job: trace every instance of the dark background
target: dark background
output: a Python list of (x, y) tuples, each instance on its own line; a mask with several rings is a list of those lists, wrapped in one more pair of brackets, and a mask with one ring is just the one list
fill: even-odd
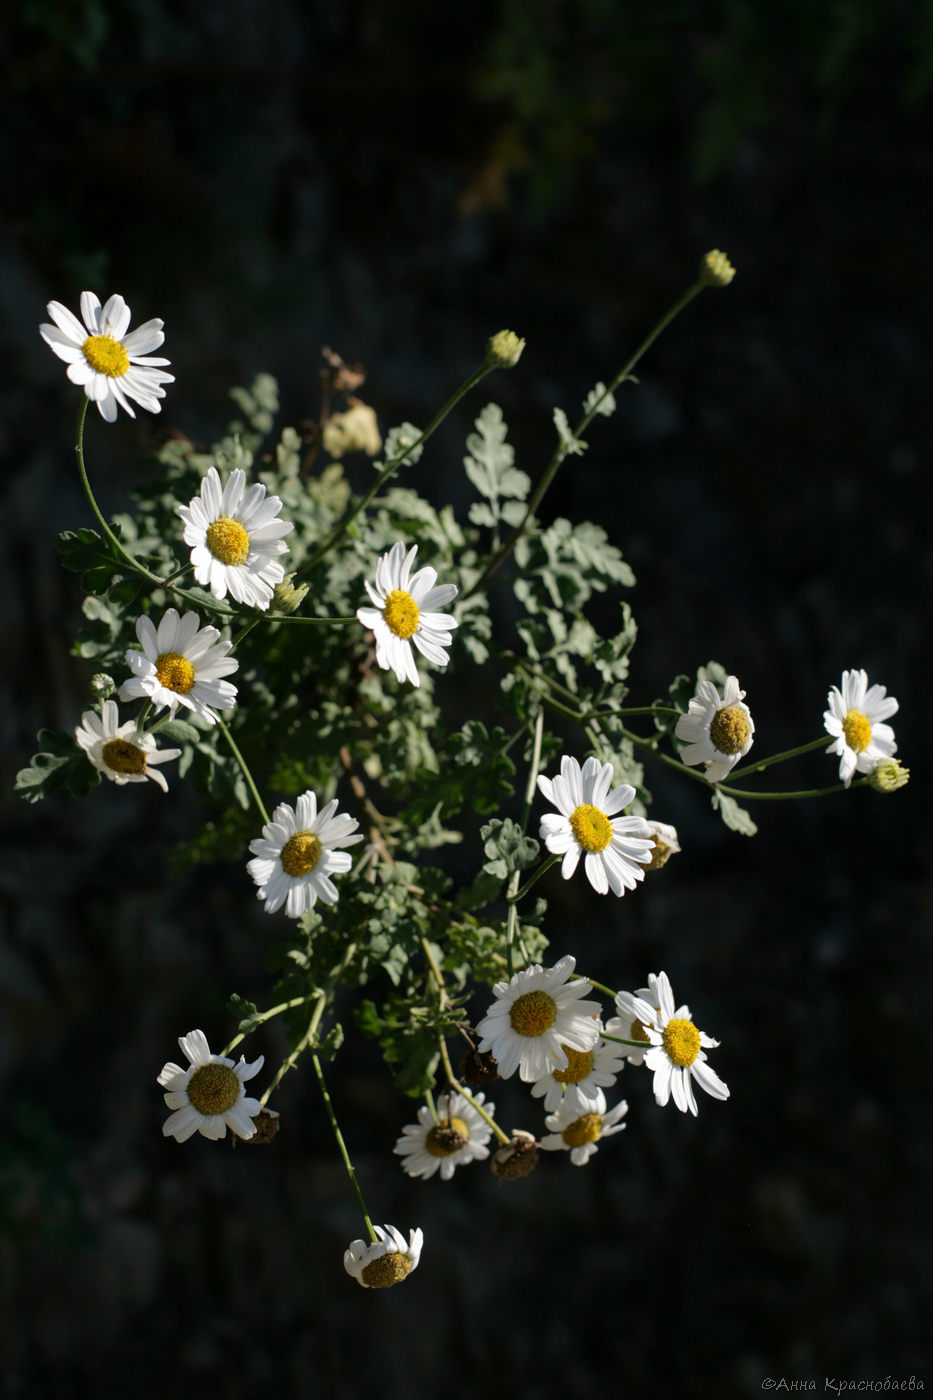
[[(254, 903), (241, 858), (171, 881), (164, 854), (203, 820), (187, 791), (97, 789), (88, 802), (6, 803), (0, 951), (0, 1396), (160, 1396), (196, 1388), (221, 1399), (318, 1396), (616, 1395), (751, 1396), (777, 1381), (933, 1381), (928, 1342), (930, 973), (929, 674), (930, 91), (933, 80), (933, 5), (882, 0), (799, 3), (499, 3), (462, 7), (142, 0), (27, 0), (2, 33), (0, 260), (4, 655), (0, 712), (6, 792), (40, 725), (72, 728), (85, 704), (89, 667), (69, 656), (80, 586), (56, 564), (54, 532), (89, 522), (70, 452), (75, 393), (36, 332), (50, 297), (75, 308), (83, 287), (125, 294), (136, 322), (161, 314), (174, 374), (161, 418), (88, 425), (88, 459), (106, 509), (125, 509), (146, 447), (174, 427), (208, 443), (226, 416), (228, 387), (266, 369), (281, 379), (284, 424), (314, 415), (321, 345), (365, 362), (380, 423), (425, 422), (504, 325), (528, 338), (523, 361), (455, 411), (410, 479), (436, 503), (463, 492), (460, 459), (474, 413), (492, 397), (503, 405), (522, 468), (537, 476), (551, 451), (551, 408), (574, 410), (597, 378), (607, 380), (715, 246), (739, 269), (729, 290), (705, 292), (664, 337), (542, 510), (603, 522), (637, 573), (633, 702), (646, 702), (713, 655), (738, 674), (755, 714), (762, 755), (819, 736), (827, 687), (860, 665), (902, 702), (894, 727), (912, 786), (889, 798), (868, 792), (754, 808), (761, 834), (750, 842), (723, 829), (698, 786), (651, 770), (656, 816), (678, 823), (685, 853), (622, 903), (550, 879), (552, 946), (612, 985), (634, 987), (663, 966), (702, 1027), (723, 1040), (713, 1062), (733, 1091), (725, 1106), (703, 1098), (697, 1122), (653, 1105), (648, 1076), (625, 1072), (630, 1127), (582, 1170), (548, 1157), (526, 1182), (501, 1186), (479, 1165), (446, 1184), (407, 1180), (390, 1149), (416, 1107), (394, 1091), (371, 1045), (352, 1041), (331, 1076), (339, 1110), (374, 1218), (426, 1231), (422, 1265), (402, 1289), (367, 1295), (342, 1273), (341, 1251), (361, 1227), (307, 1070), (289, 1076), (277, 1100), (284, 1128), (268, 1149), (163, 1140), (157, 1074), (182, 1032), (201, 1024), (216, 1048), (228, 1037), (227, 992), (265, 999), (270, 923)], [(457, 655), (437, 694), (484, 705), (487, 684)], [(831, 782), (836, 765), (817, 754), (777, 773), (789, 787)], [(496, 1086), (505, 1124), (536, 1124), (516, 1084)], [(273, 1030), (249, 1045), (275, 1063), (282, 1044)]]

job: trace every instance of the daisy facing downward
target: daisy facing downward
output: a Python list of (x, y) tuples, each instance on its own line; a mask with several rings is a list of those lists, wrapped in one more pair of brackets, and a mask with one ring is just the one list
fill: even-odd
[(826, 752), (840, 755), (839, 777), (848, 789), (856, 771), (866, 774), (873, 774), (880, 761), (888, 759), (897, 751), (893, 730), (885, 721), (898, 711), (898, 701), (893, 697), (886, 696), (886, 687), (875, 684), (869, 688), (866, 670), (843, 671), (841, 690), (833, 685), (828, 694), (828, 709), (824, 713), (824, 726), (833, 739)]
[[(428, 1179), (439, 1170), (442, 1181), (450, 1180), (457, 1166), (488, 1158), (487, 1143), (492, 1130), (473, 1105), (461, 1095), (455, 1092), (440, 1095), (437, 1102), (437, 1117), (426, 1104), (418, 1110), (418, 1124), (405, 1125), (393, 1151), (403, 1159), (401, 1165), (409, 1176)], [(484, 1094), (480, 1091), (474, 1099), (491, 1116), (495, 1113), (495, 1104), (484, 1104)]]
[(168, 791), (167, 781), (162, 773), (153, 770), (155, 766), (179, 757), (182, 751), (178, 748), (157, 750), (155, 738), (150, 734), (140, 734), (133, 720), (120, 724), (117, 704), (110, 699), (103, 703), (100, 717), (94, 710), (85, 711), (80, 726), (75, 728), (75, 739), (95, 768), (119, 785), (144, 782), (151, 778), (164, 792)]
[(134, 418), (136, 416), (128, 400), (132, 399), (150, 412), (159, 413), (165, 392), (161, 384), (174, 382), (174, 376), (163, 371), (169, 360), (148, 354), (164, 341), (161, 318), (152, 319), (127, 335), (131, 314), (122, 296), (112, 295), (103, 307), (95, 294), (84, 291), (80, 303), (84, 325), (58, 301), (48, 303), (47, 310), (54, 323), (40, 325), (40, 334), (56, 355), (68, 365), (67, 374), (70, 381), (83, 387), (87, 398), (96, 403), (101, 416), (108, 422), (115, 421), (119, 406)]
[(255, 857), (246, 866), (257, 887), (257, 897), (264, 902), (267, 912), (274, 913), (284, 904), (287, 917), (296, 918), (313, 908), (317, 899), (328, 905), (336, 903), (338, 892), (329, 875), (350, 871), (352, 858), (342, 849), (364, 840), (362, 834), (356, 834), (359, 822), (346, 814), (335, 815), (339, 803), (335, 798), (318, 812), (316, 795), (310, 790), (298, 797), (295, 809), (285, 802), (276, 807), (272, 820), (263, 827), (262, 836), (250, 842), (249, 848)]
[(373, 1227), (377, 1240), (369, 1243), (361, 1239), (353, 1240), (344, 1254), (344, 1268), (362, 1287), (373, 1288), (390, 1287), (406, 1278), (418, 1265), (423, 1244), (423, 1233), (420, 1228), (411, 1230), (407, 1244), (399, 1230), (392, 1225)]
[(192, 547), (190, 556), (197, 582), (203, 586), (209, 586), (214, 597), (222, 600), (229, 591), (235, 601), (266, 610), (270, 604), (275, 586), (284, 579), (284, 568), (276, 559), (288, 549), (282, 538), (294, 528), (292, 522), (276, 519), (283, 505), (278, 496), (266, 497), (266, 487), (258, 482), (245, 489), (246, 475), (240, 468), (234, 469), (223, 488), (217, 470), (212, 466), (203, 478), (199, 494), (178, 510), (185, 526), (183, 539)]
[(165, 1089), (164, 1102), (173, 1112), (163, 1125), (163, 1135), (175, 1137), (178, 1142), (184, 1142), (196, 1132), (212, 1140), (225, 1138), (227, 1125), (239, 1138), (250, 1139), (256, 1131), (253, 1119), (262, 1111), (259, 1101), (245, 1095), (244, 1083), (258, 1073), (264, 1062), (263, 1056), (248, 1064), (242, 1056), (237, 1064), (230, 1058), (211, 1054), (204, 1032), (196, 1028), (177, 1041), (190, 1064), (186, 1070), (171, 1061), (165, 1064), (156, 1081)]
[(437, 572), (429, 566), (410, 576), (418, 546), (414, 544), (406, 555), (404, 544), (397, 541), (388, 553), (381, 556), (376, 567), (375, 584), (364, 583), (373, 606), (359, 608), (356, 615), (359, 621), (374, 633), (377, 664), (383, 669), (392, 670), (400, 682), (407, 680), (417, 687), (421, 684), (411, 644), (428, 660), (442, 668), (449, 660), (445, 650), (451, 644), (451, 631), (459, 625), (451, 615), (432, 610), (451, 602), (459, 590), (454, 584), (437, 585)]
[(558, 809), (559, 815), (548, 813), (541, 818), (539, 834), (550, 853), (563, 856), (561, 872), (564, 879), (569, 879), (577, 868), (581, 855), (585, 856), (585, 871), (591, 886), (603, 895), (610, 890), (619, 897), (644, 879), (644, 869), (651, 861), (654, 842), (646, 822), (641, 817), (616, 815), (635, 799), (635, 788), (625, 783), (610, 791), (613, 775), (612, 764), (601, 765), (595, 757), (587, 758), (582, 769), (576, 759), (566, 755), (561, 758), (560, 775), (552, 779), (540, 775), (536, 783), (544, 797)]

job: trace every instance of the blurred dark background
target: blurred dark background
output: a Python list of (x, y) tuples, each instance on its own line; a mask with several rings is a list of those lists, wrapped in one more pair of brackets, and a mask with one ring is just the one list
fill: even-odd
[[(931, 835), (923, 798), (929, 778), (929, 441), (933, 4), (886, 0), (613, 3), (498, 0), (474, 8), (320, 1), (24, 0), (3, 23), (0, 223), (3, 670), (1, 716), (6, 793), (40, 726), (73, 727), (86, 703), (89, 667), (68, 654), (80, 613), (79, 582), (57, 566), (54, 533), (90, 522), (72, 467), (73, 390), (36, 332), (51, 297), (75, 308), (82, 288), (124, 293), (136, 322), (162, 315), (175, 382), (159, 419), (88, 424), (88, 456), (106, 508), (125, 509), (145, 450), (174, 428), (209, 443), (228, 414), (227, 388), (267, 369), (281, 379), (283, 424), (314, 415), (321, 345), (363, 362), (380, 423), (425, 422), (505, 325), (528, 338), (523, 361), (456, 410), (410, 479), (437, 503), (459, 492), (464, 437), (483, 402), (502, 403), (522, 468), (537, 476), (550, 452), (554, 404), (571, 414), (597, 378), (607, 380), (715, 246), (739, 269), (730, 289), (706, 292), (667, 333), (543, 509), (603, 523), (637, 571), (633, 703), (651, 701), (674, 676), (716, 656), (748, 689), (762, 755), (819, 736), (827, 687), (860, 665), (902, 702), (894, 725), (912, 786), (890, 797), (862, 791), (803, 804), (758, 804), (754, 841), (726, 832), (696, 785), (650, 770), (656, 817), (677, 822), (685, 852), (621, 903), (552, 879), (552, 946), (612, 985), (635, 987), (661, 967), (721, 1047), (713, 1061), (733, 1092), (726, 1106), (704, 1098), (697, 1122), (653, 1105), (648, 1077), (628, 1069), (629, 1128), (582, 1170), (549, 1157), (526, 1182), (501, 1186), (480, 1166), (423, 1185), (402, 1175), (390, 1147), (416, 1106), (396, 1093), (368, 1042), (346, 1047), (331, 1080), (374, 1218), (425, 1229), (423, 1264), (402, 1289), (367, 1295), (342, 1273), (342, 1249), (361, 1229), (308, 1071), (289, 1075), (277, 1100), (284, 1127), (267, 1149), (164, 1140), (157, 1074), (182, 1032), (201, 1024), (217, 1049), (230, 1035), (225, 994), (267, 997), (263, 957), (276, 932), (254, 902), (241, 858), (171, 881), (165, 853), (203, 820), (186, 791), (96, 789), (89, 802), (5, 803), (0, 950), (0, 1397), (161, 1396), (198, 1387), (222, 1400), (334, 1396), (758, 1395), (765, 1381), (933, 1381), (928, 1334)], [(485, 705), (491, 684), (460, 659), (437, 693)], [(788, 787), (831, 782), (836, 765), (817, 754), (777, 773)], [(513, 1083), (495, 1092), (505, 1123), (536, 1127), (536, 1114)], [(277, 1030), (249, 1044), (277, 1063)], [(364, 485), (371, 467), (353, 458), (347, 468)]]

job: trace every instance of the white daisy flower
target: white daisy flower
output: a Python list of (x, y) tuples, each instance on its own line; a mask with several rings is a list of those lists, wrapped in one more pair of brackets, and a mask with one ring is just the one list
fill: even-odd
[(840, 755), (839, 776), (847, 788), (856, 772), (872, 774), (880, 760), (889, 758), (897, 751), (893, 730), (885, 721), (899, 710), (898, 701), (893, 697), (886, 697), (886, 686), (873, 685), (869, 690), (866, 670), (843, 671), (841, 691), (834, 685), (828, 693), (829, 709), (823, 713), (826, 731), (835, 739), (826, 752)]
[(601, 1094), (601, 1090), (614, 1084), (624, 1065), (625, 1047), (600, 1039), (593, 1048), (580, 1052), (567, 1045), (562, 1046), (568, 1061), (566, 1068), (553, 1070), (534, 1084), (530, 1092), (534, 1098), (544, 1098), (544, 1108), (551, 1113), (568, 1104), (582, 1113), (587, 1111)]
[(155, 766), (179, 757), (181, 749), (158, 750), (153, 734), (139, 734), (134, 720), (120, 725), (118, 707), (114, 701), (108, 700), (103, 703), (101, 715), (92, 710), (83, 712), (81, 724), (75, 728), (75, 739), (95, 768), (119, 785), (143, 782), (150, 778), (167, 793), (168, 787), (164, 774), (152, 770)]
[(649, 820), (647, 824), (653, 843), (650, 862), (646, 867), (647, 871), (661, 869), (667, 862), (672, 854), (679, 853), (681, 849), (676, 828), (670, 824)]
[(569, 1063), (566, 1047), (583, 1052), (595, 1047), (599, 1034), (596, 1019), (600, 1009), (598, 1002), (579, 1000), (592, 990), (592, 984), (585, 978), (569, 981), (576, 959), (568, 954), (550, 969), (534, 965), (514, 975), (509, 982), (498, 982), (492, 989), (496, 999), (475, 1029), (481, 1038), (477, 1048), (481, 1054), (491, 1050), (498, 1063), (500, 1078), (509, 1078), (518, 1068), (522, 1081), (537, 1082), (555, 1069), (566, 1069)]
[(546, 1117), (546, 1125), (551, 1133), (540, 1140), (540, 1147), (546, 1150), (570, 1150), (572, 1165), (584, 1165), (597, 1150), (597, 1144), (600, 1139), (623, 1131), (627, 1125), (619, 1120), (627, 1113), (628, 1103), (623, 1099), (608, 1114), (605, 1095), (598, 1089), (592, 1103), (583, 1110), (567, 1098), (557, 1112)]
[(223, 599), (229, 592), (235, 601), (266, 610), (269, 606), (275, 586), (284, 580), (284, 569), (276, 557), (289, 549), (282, 538), (294, 528), (292, 522), (276, 519), (283, 505), (278, 496), (266, 497), (266, 487), (258, 482), (245, 489), (246, 475), (240, 468), (235, 469), (223, 488), (217, 470), (212, 466), (202, 480), (200, 493), (178, 510), (185, 525), (184, 540), (192, 548), (190, 557), (197, 583), (210, 588), (215, 599)]
[(316, 795), (310, 790), (298, 797), (295, 809), (283, 802), (276, 807), (272, 821), (263, 827), (262, 837), (252, 840), (249, 847), (255, 858), (247, 863), (247, 868), (258, 888), (257, 895), (271, 915), (284, 904), (287, 917), (296, 918), (313, 908), (317, 898), (329, 906), (338, 900), (338, 891), (328, 876), (351, 869), (351, 856), (339, 848), (354, 845), (364, 839), (362, 834), (356, 834), (359, 822), (346, 814), (335, 815), (339, 803), (335, 798), (318, 812)]
[(365, 580), (365, 586), (374, 607), (359, 607), (356, 615), (359, 621), (374, 632), (377, 664), (383, 669), (392, 669), (400, 682), (408, 680), (417, 687), (420, 682), (411, 643), (430, 661), (442, 667), (447, 665), (448, 657), (444, 649), (451, 644), (451, 631), (459, 625), (450, 614), (431, 611), (452, 601), (459, 589), (454, 584), (436, 585), (437, 573), (432, 567), (425, 567), (410, 577), (417, 550), (416, 544), (405, 555), (403, 542), (398, 542), (378, 560), (374, 586)]
[(352, 1242), (344, 1254), (344, 1265), (346, 1272), (356, 1279), (361, 1286), (369, 1288), (383, 1288), (390, 1287), (405, 1279), (418, 1265), (423, 1244), (423, 1233), (420, 1228), (411, 1230), (407, 1244), (400, 1231), (390, 1225), (373, 1227), (379, 1241), (371, 1242), (358, 1239)]
[(195, 1028), (177, 1042), (190, 1063), (186, 1070), (171, 1061), (165, 1064), (156, 1081), (165, 1089), (164, 1102), (173, 1111), (163, 1125), (163, 1135), (175, 1137), (178, 1142), (184, 1142), (197, 1131), (207, 1138), (217, 1140), (225, 1137), (227, 1125), (239, 1138), (250, 1139), (256, 1130), (253, 1120), (262, 1110), (259, 1100), (245, 1095), (244, 1082), (257, 1074), (265, 1061), (263, 1056), (248, 1064), (242, 1055), (238, 1063), (229, 1058), (211, 1054), (204, 1032)]
[(742, 703), (746, 692), (740, 689), (736, 677), (731, 675), (726, 678), (722, 698), (713, 682), (700, 681), (696, 693), (689, 703), (688, 712), (677, 720), (675, 735), (687, 743), (680, 755), (683, 762), (690, 766), (706, 764), (705, 776), (710, 783), (719, 783), (751, 748), (755, 727), (748, 706)]
[(615, 816), (635, 799), (635, 788), (625, 783), (610, 791), (613, 775), (612, 764), (601, 765), (595, 757), (587, 758), (582, 769), (575, 758), (565, 755), (561, 758), (560, 775), (552, 779), (539, 775), (537, 785), (544, 797), (556, 807), (560, 815), (548, 813), (541, 818), (539, 835), (551, 853), (563, 856), (561, 872), (565, 881), (573, 875), (581, 856), (585, 854), (585, 871), (592, 888), (603, 895), (610, 890), (619, 897), (644, 879), (644, 866), (650, 862), (653, 844), (646, 822), (638, 816)]
[[(492, 1130), (473, 1105), (459, 1093), (444, 1094), (438, 1097), (436, 1119), (427, 1104), (418, 1110), (418, 1124), (406, 1125), (393, 1150), (404, 1159), (401, 1166), (409, 1176), (427, 1179), (440, 1170), (442, 1181), (450, 1180), (456, 1167), (477, 1160), (485, 1160), (489, 1154), (487, 1144)], [(484, 1093), (475, 1094), (475, 1102), (484, 1106)], [(484, 1107), (491, 1117), (494, 1113), (495, 1105), (491, 1102)]]
[(220, 639), (221, 633), (213, 625), (201, 628), (198, 614), (189, 611), (180, 617), (175, 608), (168, 608), (157, 628), (146, 614), (137, 619), (136, 631), (142, 650), (129, 649), (124, 658), (135, 676), (122, 684), (118, 693), (121, 700), (148, 698), (157, 710), (167, 707), (173, 717), (180, 704), (212, 725), (218, 720), (213, 708), (230, 710), (236, 703), (236, 686), (222, 678), (238, 670), (238, 661), (229, 655), (233, 643)]
[(719, 1043), (698, 1030), (690, 1018), (689, 1008), (685, 1005), (675, 1009), (672, 990), (666, 972), (658, 974), (655, 982), (659, 1005), (657, 1010), (637, 997), (634, 1002), (635, 1013), (641, 1021), (651, 1043), (644, 1057), (644, 1065), (654, 1073), (653, 1088), (657, 1104), (665, 1106), (672, 1095), (677, 1109), (697, 1115), (697, 1107), (691, 1080), (695, 1080), (704, 1091), (717, 1099), (724, 1100), (729, 1097), (729, 1089), (708, 1064), (704, 1049), (716, 1047)]
[[(643, 1063), (645, 1053), (651, 1044), (645, 1029), (647, 1024), (656, 1025), (660, 1007), (660, 1000), (657, 985), (658, 979), (656, 974), (649, 974), (649, 987), (637, 989), (634, 993), (622, 991), (616, 994), (615, 1003), (618, 1015), (606, 1022), (605, 1030), (607, 1034), (616, 1035), (628, 1040), (644, 1041), (644, 1050), (631, 1047), (619, 1047), (630, 1064), (639, 1065)], [(643, 1022), (636, 1010), (636, 999), (654, 1009), (650, 1023)]]
[(118, 406), (135, 418), (130, 398), (153, 414), (161, 411), (160, 399), (164, 396), (163, 383), (174, 382), (174, 376), (163, 371), (169, 360), (148, 354), (163, 343), (162, 320), (157, 318), (148, 321), (127, 335), (131, 312), (121, 296), (112, 295), (103, 307), (95, 294), (85, 290), (81, 295), (81, 309), (84, 325), (59, 302), (48, 302), (47, 310), (55, 324), (41, 324), (40, 334), (56, 355), (68, 365), (67, 375), (72, 382), (83, 387), (87, 398), (96, 403), (101, 416), (108, 422), (116, 421)]

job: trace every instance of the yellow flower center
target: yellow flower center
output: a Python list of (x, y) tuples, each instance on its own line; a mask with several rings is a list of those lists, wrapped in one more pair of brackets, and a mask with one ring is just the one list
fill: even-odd
[(448, 1120), (444, 1120), (434, 1125), (426, 1135), (425, 1148), (430, 1155), (436, 1157), (444, 1157), (452, 1155), (461, 1150), (469, 1140), (469, 1130), (465, 1121), (457, 1116)]
[(842, 723), (843, 732), (848, 746), (857, 753), (863, 753), (871, 741), (871, 724), (867, 717), (864, 713), (854, 709), (849, 709)]
[(125, 774), (141, 774), (146, 772), (146, 755), (138, 746), (124, 739), (117, 738), (107, 742), (102, 749), (102, 757), (105, 763), (111, 770)]
[(317, 864), (322, 853), (322, 847), (318, 838), (310, 832), (301, 831), (292, 836), (283, 847), (280, 858), (283, 869), (287, 875), (295, 878), (304, 876), (311, 872)]
[(95, 371), (114, 378), (125, 376), (130, 365), (129, 357), (124, 346), (110, 335), (95, 335), (89, 337), (83, 342), (82, 351), (87, 361)]
[(557, 1014), (557, 1006), (553, 998), (543, 991), (538, 990), (521, 995), (517, 998), (510, 1009), (510, 1021), (512, 1028), (517, 1034), (530, 1037), (537, 1037), (544, 1033), (552, 1026)]
[(194, 667), (186, 657), (174, 652), (159, 654), (155, 666), (156, 678), (163, 687), (179, 694), (187, 694), (193, 686), (195, 679)]
[(586, 1078), (592, 1072), (594, 1056), (592, 1051), (580, 1052), (566, 1045), (560, 1046), (566, 1054), (568, 1059), (567, 1068), (553, 1071), (553, 1077), (558, 1083), (575, 1084)]
[(717, 710), (710, 724), (709, 731), (710, 740), (715, 748), (723, 754), (732, 755), (741, 753), (747, 743), (750, 733), (750, 724), (746, 712), (738, 705), (730, 705)]
[(663, 1047), (672, 1063), (679, 1067), (687, 1067), (695, 1061), (700, 1050), (700, 1033), (692, 1022), (684, 1018), (672, 1018), (667, 1024), (662, 1034)]
[(384, 609), (384, 618), (390, 630), (403, 640), (410, 638), (417, 630), (420, 614), (419, 608), (409, 593), (403, 590), (396, 589), (389, 592)]
[(662, 868), (670, 858), (671, 852), (671, 847), (658, 836), (654, 835), (650, 862), (645, 866), (645, 870), (656, 870)]
[(198, 1112), (206, 1116), (222, 1115), (235, 1105), (240, 1095), (241, 1082), (232, 1068), (218, 1063), (210, 1063), (197, 1068), (187, 1084), (188, 1100)]
[(590, 804), (582, 804), (575, 809), (570, 818), (571, 829), (577, 841), (584, 850), (591, 853), (601, 852), (610, 844), (612, 837), (612, 829), (610, 821), (602, 811)]
[(212, 522), (207, 528), (206, 535), (207, 547), (216, 558), (225, 565), (239, 566), (245, 563), (249, 553), (250, 545), (249, 534), (240, 522), (223, 516)]
[(632, 1020), (628, 1039), (637, 1040), (650, 1044), (650, 1039), (645, 1031), (644, 1024), (637, 1018)]
[(372, 1260), (361, 1270), (361, 1277), (367, 1286), (377, 1288), (387, 1288), (404, 1279), (411, 1270), (412, 1263), (410, 1254), (392, 1251)]
[(599, 1113), (587, 1113), (564, 1128), (561, 1135), (564, 1141), (571, 1147), (580, 1147), (597, 1141), (601, 1135), (603, 1119)]

